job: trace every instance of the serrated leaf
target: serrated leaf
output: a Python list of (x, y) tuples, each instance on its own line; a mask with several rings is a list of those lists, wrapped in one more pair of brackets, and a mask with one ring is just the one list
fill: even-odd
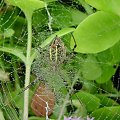
[[(107, 12), (100, 11), (93, 14), (88, 17), (82, 22), (79, 25), (76, 29), (73, 34), (76, 42), (77, 46), (75, 49), (76, 52), (85, 53), (97, 53), (105, 50), (111, 47), (116, 43), (119, 41), (120, 37), (119, 30), (120, 32), (120, 17), (114, 14), (107, 13)], [(71, 41), (71, 48), (73, 48), (75, 44), (73, 38)]]
[(96, 8), (99, 10), (101, 10), (114, 13), (120, 16), (120, 0), (85, 0), (87, 3)]

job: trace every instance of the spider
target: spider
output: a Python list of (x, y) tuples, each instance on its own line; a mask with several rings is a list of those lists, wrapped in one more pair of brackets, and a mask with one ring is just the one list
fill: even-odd
[[(64, 44), (60, 38), (56, 35), (56, 36), (52, 42), (49, 46), (48, 50), (49, 48), (49, 57), (51, 65), (54, 69), (55, 71), (56, 69), (56, 67), (63, 62), (66, 56), (66, 50)], [(32, 86), (36, 84), (36, 83), (40, 80), (36, 79), (33, 81), (19, 93), (18, 94), (18, 95), (22, 93), (29, 88), (31, 87), (29, 86)], [(44, 78), (40, 77), (42, 78), (38, 78), (41, 79), (42, 81), (46, 81), (42, 79)]]
[[(63, 42), (62, 41), (60, 37), (56, 36), (49, 46), (48, 45), (47, 51), (44, 51), (45, 55), (46, 53), (49, 54), (49, 58), (47, 55), (47, 57), (50, 61), (51, 64), (50, 64), (52, 68), (55, 68), (62, 63), (63, 63), (64, 59), (65, 61), (66, 55), (66, 49)], [(39, 79), (37, 79), (30, 83), (27, 87), (22, 90), (19, 94), (23, 93), (25, 90), (30, 89), (28, 88), (34, 85), (40, 80), (42, 80), (43, 83), (40, 85), (36, 91), (41, 91), (43, 89), (44, 91), (43, 86), (45, 86), (44, 81), (46, 80), (43, 80), (43, 78), (46, 79), (43, 77), (40, 78), (39, 76)], [(35, 92), (34, 96), (33, 94), (33, 98), (32, 102), (36, 101), (33, 99), (37, 99), (36, 97), (38, 96), (38, 92)], [(64, 75), (61, 74), (59, 70), (59, 75), (62, 79), (62, 81), (67, 82), (65, 81), (64, 80)], [(51, 91), (50, 96), (51, 94), (53, 98), (52, 101), (53, 99), (52, 103), (56, 102), (53, 100), (55, 99), (54, 96), (54, 92), (52, 93)], [(40, 99), (39, 102), (43, 102), (41, 99), (43, 99), (45, 101), (47, 100), (47, 96), (46, 98), (39, 98)], [(36, 104), (34, 107), (35, 102), (34, 104), (32, 104), (33, 107), (36, 112), (37, 108), (34, 108), (36, 106), (38, 106), (38, 104)], [(76, 42), (75, 41), (75, 45), (73, 49), (74, 50), (76, 46)], [(43, 90), (42, 92), (39, 93), (42, 94)], [(56, 70), (58, 69), (53, 69)], [(53, 105), (52, 108), (54, 105), (53, 103)], [(45, 114), (45, 109), (44, 112)], [(40, 87), (41, 85), (41, 89)], [(40, 103), (42, 104), (44, 103)], [(46, 77), (46, 74), (45, 75)]]
[[(62, 42), (61, 38), (56, 35), (56, 36), (52, 42), (49, 47), (49, 57), (51, 58), (49, 58), (52, 64), (51, 65), (56, 68), (56, 67), (64, 61), (66, 57), (66, 49), (63, 42)], [(25, 88), (19, 93), (18, 94), (18, 95), (22, 93), (26, 90), (31, 86), (35, 85), (39, 80), (37, 79), (33, 81)], [(73, 50), (73, 53), (76, 47), (77, 47), (75, 39), (73, 35), (74, 34), (71, 34), (73, 38), (75, 44), (72, 50)], [(40, 79), (44, 81), (43, 78), (38, 78)]]
[(66, 56), (66, 49), (64, 45), (64, 44), (60, 38), (56, 35), (56, 36), (53, 42), (51, 43), (50, 48), (49, 55), (50, 53), (50, 59), (55, 65), (57, 63), (58, 64), (62, 63), (64, 60)]

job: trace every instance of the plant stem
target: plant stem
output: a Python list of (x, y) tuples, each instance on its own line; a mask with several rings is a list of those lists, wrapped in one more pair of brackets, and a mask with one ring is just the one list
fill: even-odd
[(93, 13), (92, 7), (89, 6), (85, 1), (86, 0), (79, 0), (79, 1), (85, 9), (88, 14), (89, 15)]
[(120, 97), (120, 96), (119, 92), (117, 95), (117, 93), (115, 94), (110, 93), (106, 94), (99, 94), (103, 96), (116, 98)]
[[(32, 26), (31, 22), (32, 24), (32, 19), (31, 18), (33, 17), (30, 16), (25, 17), (27, 18), (28, 26), (28, 34), (27, 49), (26, 64), (25, 80), (25, 88), (29, 85), (30, 81), (30, 74), (31, 64), (30, 60), (31, 52), (32, 36)], [(24, 109), (23, 120), (28, 120), (28, 114), (29, 100), (29, 89), (27, 89), (26, 91), (25, 89), (24, 96)]]
[(17, 68), (16, 63), (13, 62), (14, 73), (15, 83), (15, 87), (16, 89), (20, 89), (19, 81), (19, 77), (17, 72)]
[(79, 76), (79, 70), (77, 74), (76, 74), (71, 86), (67, 95), (65, 98), (63, 105), (60, 111), (60, 113), (58, 119), (59, 120), (61, 120), (62, 116), (64, 112), (65, 107), (68, 102), (71, 92), (72, 94), (74, 84), (75, 84)]
[(52, 17), (47, 7), (47, 4), (45, 4), (45, 8), (47, 12), (49, 21), (48, 22), (48, 26), (51, 33), (52, 33), (52, 26), (51, 28), (52, 22)]

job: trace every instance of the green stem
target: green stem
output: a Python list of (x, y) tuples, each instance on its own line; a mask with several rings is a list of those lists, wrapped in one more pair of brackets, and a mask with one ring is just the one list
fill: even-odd
[[(31, 52), (32, 36), (32, 23), (31, 25), (32, 21), (31, 17), (32, 18), (31, 16), (33, 15), (28, 15), (30, 16), (26, 16), (28, 23), (28, 34), (27, 49), (26, 64), (25, 80), (25, 88), (29, 85), (30, 81), (30, 74), (31, 64), (30, 60)], [(27, 89), (26, 91), (25, 89), (24, 96), (24, 109), (23, 120), (28, 120), (28, 114), (29, 100), (29, 89)]]
[(71, 93), (72, 93), (74, 84), (75, 84), (78, 79), (79, 75), (79, 70), (75, 77), (70, 88), (68, 93), (66, 97), (65, 98), (63, 105), (60, 111), (60, 113), (58, 119), (58, 120), (62, 120), (61, 119), (64, 113), (64, 108), (65, 110), (66, 104), (67, 104)]
[(79, 0), (79, 1), (85, 9), (88, 14), (89, 15), (93, 13), (92, 7), (89, 6), (85, 1), (86, 0)]
[(116, 94), (118, 93), (114, 94), (110, 93), (108, 94), (100, 94), (100, 95), (108, 97), (115, 97), (116, 98), (120, 97), (120, 93)]
[(19, 76), (18, 75), (16, 63), (13, 62), (14, 74), (15, 83), (15, 87), (17, 90), (20, 89), (19, 80)]

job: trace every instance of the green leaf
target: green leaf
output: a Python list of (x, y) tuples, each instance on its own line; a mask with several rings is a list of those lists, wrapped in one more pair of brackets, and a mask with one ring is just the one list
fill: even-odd
[(80, 10), (70, 8), (69, 10), (72, 17), (71, 27), (72, 26), (73, 26), (77, 25), (82, 22), (86, 17), (87, 19), (87, 15), (85, 13), (78, 11)]
[[(76, 29), (73, 34), (76, 41), (77, 47), (75, 49), (76, 52), (87, 53), (97, 53), (105, 50), (111, 47), (116, 43), (119, 41), (120, 37), (119, 30), (120, 32), (120, 17), (114, 14), (112, 14), (105, 12), (100, 11), (93, 14), (88, 17), (82, 22), (79, 25)], [(73, 48), (75, 43), (74, 42), (73, 38), (71, 41), (71, 48)]]
[[(17, 12), (16, 8), (14, 8), (14, 12), (15, 11), (13, 14), (13, 9), (11, 8), (12, 9), (7, 9), (5, 13), (3, 15), (1, 12), (0, 17), (1, 19), (0, 22), (1, 27), (0, 25), (1, 30), (5, 32), (4, 30), (7, 30), (13, 26), (15, 22), (12, 22), (15, 20)], [(18, 25), (17, 28), (18, 30)], [(1, 8), (2, 8), (2, 7), (1, 6)], [(8, 26), (9, 26), (9, 27), (8, 28)]]
[[(12, 103), (12, 101), (15, 107), (16, 105), (16, 107), (20, 109), (18, 110), (23, 110), (24, 100), (24, 93), (23, 89), (19, 88), (19, 89), (14, 90), (16, 91), (11, 92), (11, 93), (8, 97), (10, 102)], [(34, 93), (32, 93), (34, 92), (30, 90), (29, 95), (30, 93), (29, 97), (29, 101), (31, 101), (32, 98)], [(14, 103), (13, 101), (14, 99)]]
[(5, 120), (2, 110), (0, 110), (0, 120)]
[[(29, 117), (29, 120), (45, 120), (47, 119), (40, 117), (33, 116)], [(50, 119), (49, 118), (49, 120), (50, 120)]]
[(43, 42), (40, 46), (42, 48), (49, 44), (56, 36), (56, 34), (59, 38), (60, 37), (64, 35), (74, 31), (76, 29), (72, 28), (65, 28), (59, 31), (54, 34), (53, 34)]
[[(102, 69), (102, 74), (97, 80), (96, 78), (96, 82), (100, 83), (104, 83), (110, 80), (111, 80), (111, 78), (115, 73), (118, 65), (117, 64), (119, 63), (120, 59), (119, 52), (120, 54), (120, 42), (116, 42), (118, 43), (114, 45), (114, 46), (107, 50), (102, 52), (98, 53), (96, 57), (97, 57), (97, 59), (99, 62)], [(114, 65), (116, 65), (116, 68), (114, 68)]]
[[(21, 32), (23, 29), (23, 25), (26, 25), (27, 23), (26, 19), (21, 16), (18, 16), (15, 22), (14, 21), (13, 27), (12, 27), (15, 32), (13, 39), (15, 37), (17, 39), (19, 39), (17, 38), (21, 36)], [(23, 39), (26, 39), (26, 34), (24, 38), (21, 39), (24, 41), (23, 44), (27, 43), (25, 42), (27, 41)], [(14, 20), (16, 17), (15, 15)], [(14, 9), (14, 8), (13, 7), (13, 9)], [(16, 7), (16, 9), (17, 9), (17, 8)], [(11, 14), (12, 14), (12, 13), (11, 12)], [(13, 21), (13, 20), (12, 19), (12, 21)], [(11, 22), (11, 24), (12, 24), (12, 23)], [(18, 30), (18, 28), (19, 28), (19, 29)]]
[[(71, 14), (68, 9), (70, 8), (68, 6), (67, 9), (64, 5), (57, 3), (59, 4), (54, 4), (54, 7), (53, 5), (49, 7), (52, 7), (51, 12), (52, 18), (53, 18), (52, 22), (52, 26), (53, 28), (57, 28), (61, 29), (62, 28), (66, 28), (70, 26), (72, 21), (72, 17)], [(62, 13), (62, 15), (59, 14)]]
[(24, 55), (23, 56), (23, 51), (17, 48), (11, 47), (7, 47), (3, 46), (5, 47), (0, 47), (0, 51), (7, 52), (12, 54), (18, 57), (25, 63), (26, 63), (26, 59)]
[(87, 114), (87, 112), (85, 107), (82, 103), (81, 104), (79, 100), (75, 99), (73, 99), (72, 102), (73, 105), (77, 108), (75, 112), (75, 115), (78, 116), (86, 116)]
[(88, 92), (91, 93), (95, 94), (97, 91), (97, 87), (94, 81), (90, 81), (86, 80), (86, 82), (84, 79), (84, 83), (82, 89), (82, 90), (86, 91), (90, 91)]
[(54, 2), (58, 0), (42, 0), (40, 1), (44, 1), (48, 3), (50, 2)]
[(96, 110), (93, 112), (92, 112), (91, 116), (94, 117), (95, 120), (120, 120), (120, 107), (116, 106), (118, 107), (107, 107), (101, 108), (97, 110)]
[[(120, 40), (118, 43), (113, 46), (110, 50), (113, 57), (113, 60), (112, 60), (114, 64), (119, 63), (120, 61)], [(116, 53), (116, 51), (117, 51), (117, 52)]]
[(12, 107), (8, 105), (4, 105), (3, 107), (5, 112), (4, 111), (6, 120), (10, 120), (8, 119), (15, 120), (19, 120), (18, 115), (17, 117), (18, 113), (17, 111), (14, 106), (14, 108), (12, 108)]
[(120, 16), (120, 0), (85, 0), (87, 3), (96, 8), (99, 10), (101, 10), (114, 13)]
[(116, 106), (120, 105), (115, 101), (110, 98), (107, 97), (103, 95), (97, 94), (99, 95), (95, 95), (101, 100), (100, 102), (103, 108), (103, 106), (109, 107), (111, 106), (115, 106), (118, 105)]
[(97, 79), (96, 78), (96, 82), (100, 83), (104, 83), (110, 80), (111, 78), (115, 73), (116, 69), (113, 68), (113, 66), (104, 64), (103, 66), (102, 64), (102, 72), (101, 76)]
[[(32, 21), (33, 19), (32, 23), (33, 27), (37, 26), (39, 23), (40, 26), (44, 26), (44, 25), (48, 26), (48, 16), (45, 9), (41, 9), (43, 10), (38, 10), (33, 13)], [(41, 31), (44, 29), (40, 27), (41, 28), (37, 29), (37, 31)]]
[[(63, 5), (59, 3), (58, 4), (54, 4), (54, 6), (52, 5), (47, 7), (50, 9), (50, 13), (51, 13), (53, 19), (52, 23), (52, 27), (55, 28), (60, 28), (58, 29), (66, 28), (68, 27), (77, 25), (87, 17), (88, 16), (84, 13), (79, 11), (79, 10), (71, 8), (73, 7), (68, 7)], [(62, 13), (62, 18), (60, 14), (60, 13)]]
[(109, 81), (105, 82), (107, 83), (101, 84), (101, 89), (102, 89), (107, 93), (113, 93), (118, 94), (118, 93), (117, 89), (113, 87), (113, 83), (110, 79)]
[[(99, 62), (100, 63), (108, 64), (108, 65), (112, 64), (113, 56), (111, 53), (110, 49), (108, 49), (104, 51), (97, 54), (96, 57)], [(103, 64), (101, 64), (101, 65), (102, 65)]]
[(82, 65), (81, 69), (83, 77), (84, 78), (88, 80), (94, 80), (101, 76), (102, 72), (101, 68), (98, 63), (98, 62), (94, 56), (90, 56), (90, 54), (85, 60), (83, 64)]
[(9, 76), (10, 73), (6, 72), (1, 69), (0, 70), (0, 81), (6, 82), (10, 81)]
[[(11, 92), (11, 96), (8, 96), (10, 101), (13, 102), (12, 100), (14, 100), (14, 106), (15, 106), (20, 109), (19, 110), (23, 110), (23, 105), (24, 105), (24, 94), (23, 94), (24, 92), (23, 93), (20, 93), (22, 90), (21, 88), (20, 89), (16, 89), (15, 91)], [(20, 94), (19, 93), (20, 93)], [(11, 99), (12, 98), (12, 99)]]
[[(80, 10), (74, 9), (70, 7), (65, 6), (60, 3), (54, 3), (54, 5), (52, 4), (48, 4), (47, 8), (49, 11), (52, 18), (51, 25), (52, 29), (60, 29), (67, 28), (72, 26), (76, 26), (77, 25), (87, 17), (87, 14), (84, 13), (79, 11)], [(46, 9), (42, 9), (44, 10), (35, 11), (33, 15), (33, 24), (36, 28), (36, 24), (37, 26), (38, 24), (42, 26), (48, 26), (49, 18), (48, 20), (48, 15), (46, 11)], [(40, 28), (43, 32), (43, 29), (41, 28), (40, 27), (39, 30), (40, 32)], [(62, 17), (61, 18), (60, 13), (62, 13)]]
[(37, 56), (37, 52), (39, 52), (35, 49), (32, 49), (30, 59), (30, 64), (32, 64), (32, 63), (36, 57)]
[(45, 3), (43, 1), (37, 0), (6, 0), (8, 4), (19, 7), (23, 12), (24, 10), (24, 12), (27, 16), (28, 14), (32, 15), (33, 11), (37, 10), (37, 9), (45, 7)]
[(93, 13), (93, 9), (90, 5), (85, 2), (85, 0), (78, 0), (80, 5), (82, 5), (87, 13), (88, 15)]
[(77, 93), (72, 96), (74, 100), (75, 99), (76, 99), (80, 98), (78, 99), (83, 103), (81, 104), (85, 105), (86, 108), (88, 112), (91, 112), (98, 108), (99, 108), (100, 104), (100, 99), (93, 95), (89, 93), (82, 91), (81, 91)]
[(3, 36), (6, 38), (12, 37), (14, 33), (14, 30), (12, 29), (6, 29), (8, 30), (4, 31)]

